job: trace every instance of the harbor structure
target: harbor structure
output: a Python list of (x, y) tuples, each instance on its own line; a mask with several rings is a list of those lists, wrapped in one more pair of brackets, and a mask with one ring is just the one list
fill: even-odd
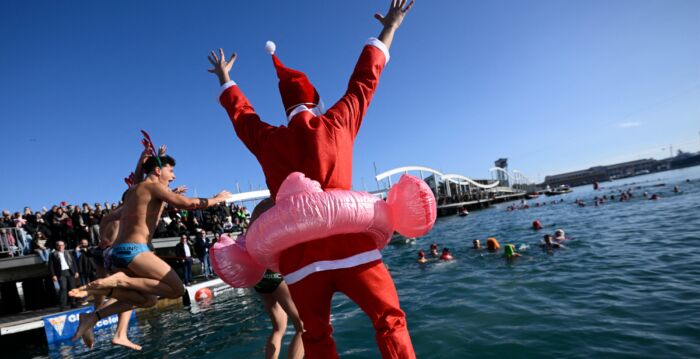
[(494, 162), (495, 167), (493, 168), (500, 168), (501, 170), (502, 171), (497, 171), (496, 174), (497, 178), (502, 185), (507, 186), (509, 185), (507, 169), (508, 165), (508, 159), (506, 158), (500, 158)]
[(377, 174), (375, 178), (379, 188), (371, 193), (384, 197), (394, 183), (392, 176), (399, 176), (406, 173), (412, 172), (427, 183), (432, 190), (437, 202), (438, 217), (457, 214), (461, 210), (487, 207), (494, 203), (524, 198), (526, 194), (526, 188), (531, 182), (522, 173), (514, 171), (510, 173), (501, 167), (490, 168), (490, 172), (495, 173), (497, 178), (505, 178), (505, 185), (498, 179), (474, 179), (458, 174), (445, 174), (429, 167), (421, 166), (402, 166)]
[(600, 182), (607, 181), (662, 171), (700, 165), (700, 152), (696, 153), (690, 153), (679, 151), (676, 156), (671, 157), (659, 160), (650, 158), (631, 161), (602, 166), (595, 166), (587, 169), (547, 176), (542, 186), (556, 187), (561, 185), (576, 186), (592, 184), (596, 182)]

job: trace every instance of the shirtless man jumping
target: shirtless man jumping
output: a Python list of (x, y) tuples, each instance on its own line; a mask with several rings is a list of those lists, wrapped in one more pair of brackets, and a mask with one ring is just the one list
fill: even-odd
[(102, 318), (129, 310), (135, 306), (146, 308), (154, 305), (159, 297), (178, 299), (184, 294), (184, 286), (175, 271), (166, 263), (149, 250), (149, 245), (162, 211), (163, 201), (177, 208), (187, 209), (206, 208), (225, 201), (231, 194), (225, 190), (210, 199), (198, 198), (190, 198), (171, 192), (167, 185), (175, 179), (174, 169), (175, 161), (171, 156), (149, 157), (143, 168), (147, 176), (145, 180), (127, 191), (124, 200), (118, 237), (113, 246), (111, 255), (112, 265), (121, 271), (106, 278), (96, 280), (88, 285), (87, 289), (90, 294), (97, 295), (102, 294), (117, 299), (115, 303), (90, 313), (80, 315), (80, 324), (72, 339), (82, 338), (88, 347), (92, 347), (93, 342), (92, 327)]
[[(97, 278), (104, 278), (115, 272), (111, 265), (110, 253), (111, 248), (118, 236), (123, 206), (122, 204), (103, 217), (100, 223), (98, 247), (101, 249), (105, 259), (102, 264), (96, 268)], [(112, 340), (112, 344), (121, 346), (138, 351), (142, 349), (141, 346), (129, 340), (128, 335), (128, 327), (131, 317), (131, 311), (126, 311), (119, 314), (118, 323)], [(144, 149), (141, 154), (137, 163), (135, 170), (130, 177), (124, 178), (130, 188), (140, 183), (144, 180), (143, 166), (148, 159), (153, 156), (153, 151), (150, 143), (143, 139)], [(94, 308), (97, 310), (113, 303), (117, 300), (113, 298), (105, 302), (106, 293), (98, 292), (94, 294)], [(78, 298), (86, 298), (88, 294), (86, 285), (68, 292), (70, 296)], [(181, 194), (187, 191), (187, 186), (180, 186), (172, 190), (176, 193)], [(167, 147), (164, 145), (159, 148), (158, 153), (159, 156), (165, 156)], [(127, 189), (122, 196), (122, 201), (128, 191)]]

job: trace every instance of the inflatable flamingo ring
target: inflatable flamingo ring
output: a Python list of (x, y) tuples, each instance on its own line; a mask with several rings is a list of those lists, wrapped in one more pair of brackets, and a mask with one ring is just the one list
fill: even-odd
[(267, 267), (279, 273), (279, 258), (283, 251), (301, 243), (345, 233), (365, 233), (371, 236), (380, 250), (386, 246), (395, 230), (407, 237), (424, 236), (432, 227), (436, 218), (436, 202), (432, 192), (424, 181), (406, 174), (390, 190), (386, 201), (366, 192), (343, 190), (323, 191), (318, 182), (307, 178), (301, 173), (295, 172), (289, 175), (281, 185), (276, 197), (275, 206), (261, 215), (251, 225), (247, 233), (235, 240), (223, 235), (211, 250), (211, 259), (214, 270), (223, 281), (234, 287), (251, 287), (261, 280)]

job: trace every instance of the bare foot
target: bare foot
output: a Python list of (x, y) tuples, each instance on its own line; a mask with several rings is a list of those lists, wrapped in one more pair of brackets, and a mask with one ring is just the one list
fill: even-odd
[(79, 340), (77, 338), (82, 338), (88, 348), (92, 348), (94, 342), (94, 338), (92, 330), (97, 321), (97, 315), (93, 312), (90, 313), (80, 314), (79, 319), (79, 326), (75, 333), (71, 339), (73, 341)]
[(115, 336), (112, 341), (112, 344), (115, 345), (123, 346), (130, 349), (138, 351), (139, 351), (143, 348), (141, 346), (136, 344), (132, 342), (126, 337), (119, 337)]
[(80, 286), (82, 287), (75, 288), (69, 291), (68, 294), (70, 297), (77, 298), (84, 298), (88, 296), (89, 294), (86, 286)]
[(87, 285), (87, 289), (91, 289), (95, 290), (102, 289), (107, 289), (116, 288), (122, 280), (126, 278), (126, 273), (118, 272), (114, 274), (105, 278), (95, 280), (91, 282)]
[(103, 296), (108, 294), (111, 289), (96, 289), (88, 288), (88, 286), (81, 286), (81, 287), (73, 289), (67, 293), (70, 297), (82, 299), (82, 298), (86, 298), (90, 295), (94, 296), (99, 295)]

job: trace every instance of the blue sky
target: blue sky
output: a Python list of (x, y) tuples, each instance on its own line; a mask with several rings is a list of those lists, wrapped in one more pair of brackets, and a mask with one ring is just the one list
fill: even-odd
[[(385, 10), (389, 1), (167, 1), (9, 1), (0, 2), (0, 111), (4, 173), (0, 186), (0, 208), (16, 210), (27, 204), (36, 208), (64, 200), (74, 203), (117, 200), (125, 186), (121, 179), (131, 171), (140, 150), (139, 129), (147, 129), (157, 144), (167, 143), (177, 161), (177, 184), (185, 184), (204, 197), (225, 188), (235, 192), (237, 181), (242, 190), (264, 186), (264, 178), (257, 162), (236, 137), (226, 114), (216, 101), (218, 89), (215, 77), (206, 72), (208, 50), (221, 46), (240, 55), (231, 73), (263, 118), (274, 125), (285, 122), (273, 66), (263, 47), (266, 40), (275, 40), (278, 54), (286, 65), (306, 72), (329, 106), (341, 96), (364, 41), (381, 30), (372, 13)], [(668, 153), (668, 144), (687, 150), (700, 151), (700, 0), (528, 1), (462, 1), (418, 0), (397, 34), (391, 50), (391, 57), (355, 145), (354, 187), (374, 189), (374, 161), (380, 171), (404, 165), (422, 165), (475, 178), (486, 178), (495, 158), (508, 157), (510, 166), (536, 179), (550, 174), (643, 157), (660, 157)]]

